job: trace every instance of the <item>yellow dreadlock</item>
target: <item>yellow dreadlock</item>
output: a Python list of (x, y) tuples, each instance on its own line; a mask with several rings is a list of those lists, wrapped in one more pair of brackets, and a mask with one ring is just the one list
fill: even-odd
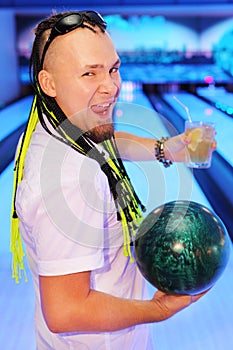
[(123, 188), (128, 195), (125, 199), (125, 206), (128, 201), (132, 201), (130, 206), (128, 207), (130, 216), (132, 221), (128, 221), (125, 213), (122, 207), (118, 208), (121, 220), (122, 226), (123, 231), (124, 243), (123, 251), (125, 256), (129, 256), (132, 263), (134, 260), (131, 250), (131, 244), (132, 236), (135, 236), (137, 231), (136, 228), (139, 226), (143, 219), (143, 216), (141, 210), (135, 197), (135, 193), (133, 193), (133, 189), (129, 179), (125, 176), (122, 173), (116, 165), (114, 161), (117, 160), (114, 148), (110, 140), (103, 141), (103, 143), (108, 152), (110, 156), (107, 161), (110, 166), (114, 171), (118, 177), (122, 180), (122, 184)]
[(38, 111), (36, 105), (37, 98), (35, 95), (32, 105), (27, 125), (24, 134), (23, 134), (16, 151), (15, 164), (14, 170), (13, 193), (12, 198), (11, 221), (11, 231), (10, 246), (10, 250), (12, 254), (12, 276), (15, 280), (17, 284), (21, 275), (21, 271), (25, 272), (24, 273), (25, 281), (27, 278), (24, 263), (24, 254), (22, 241), (21, 236), (19, 230), (19, 219), (16, 212), (15, 203), (16, 194), (17, 188), (23, 177), (24, 164), (26, 156), (27, 151), (29, 146), (32, 134), (39, 120), (38, 117)]

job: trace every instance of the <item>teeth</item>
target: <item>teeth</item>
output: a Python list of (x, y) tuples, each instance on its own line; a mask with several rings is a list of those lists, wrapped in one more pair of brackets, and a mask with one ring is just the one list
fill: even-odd
[(105, 108), (110, 106), (110, 103), (105, 103), (107, 104), (99, 104), (96, 106), (100, 107)]

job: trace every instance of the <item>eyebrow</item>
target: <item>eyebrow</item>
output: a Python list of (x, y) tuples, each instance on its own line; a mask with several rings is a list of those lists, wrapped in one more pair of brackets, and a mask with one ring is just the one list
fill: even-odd
[[(101, 64), (92, 64), (88, 65), (85, 65), (85, 68), (88, 69), (94, 69), (103, 68), (103, 65)], [(113, 67), (117, 65), (120, 65), (121, 62), (120, 59), (116, 59), (118, 60), (112, 65)]]

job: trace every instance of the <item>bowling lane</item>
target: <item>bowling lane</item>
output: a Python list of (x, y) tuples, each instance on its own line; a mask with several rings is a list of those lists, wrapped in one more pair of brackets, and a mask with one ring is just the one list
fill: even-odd
[[(174, 99), (174, 95), (185, 104), (188, 108), (192, 119), (195, 120), (212, 121), (216, 123), (216, 130), (217, 134), (216, 136), (218, 152), (225, 158), (233, 167), (233, 140), (232, 136), (233, 128), (233, 119), (220, 111), (211, 106), (206, 102), (200, 99), (196, 96), (192, 94), (185, 92), (179, 92), (177, 93), (169, 93), (163, 94), (164, 100), (168, 102), (184, 119), (184, 120), (188, 120), (186, 110)], [(222, 89), (219, 90), (219, 95), (223, 94), (222, 93)], [(218, 90), (216, 87), (216, 97)]]
[[(211, 86), (211, 85), (208, 87), (198, 87), (196, 91), (197, 95), (205, 98), (216, 105), (216, 107), (220, 109), (220, 111), (222, 107), (232, 118), (233, 112), (233, 102), (232, 100), (233, 96), (232, 92), (227, 91), (224, 87), (219, 87)], [(229, 109), (228, 111), (226, 110)]]
[(13, 161), (0, 175), (0, 191), (1, 195), (0, 208), (0, 217), (1, 227), (0, 232), (1, 236), (0, 253), (0, 278), (1, 282), (0, 295), (0, 330), (0, 349), (9, 350), (36, 350), (34, 327), (33, 328), (34, 318), (34, 295), (33, 286), (27, 264), (26, 267), (28, 278), (28, 282), (15, 283), (11, 276), (11, 255), (9, 250), (10, 244), (10, 219), (11, 199), (13, 175)]
[(24, 98), (19, 101), (8, 106), (0, 111), (0, 121), (1, 125), (0, 132), (0, 173), (5, 169), (14, 158), (15, 149), (17, 145), (20, 136), (24, 130), (27, 119), (29, 114), (32, 98), (33, 97), (29, 96)]
[(0, 132), (0, 142), (6, 137), (27, 121), (30, 109), (32, 98), (31, 96), (27, 96), (16, 103), (14, 103), (8, 106), (2, 110), (0, 112), (0, 121), (1, 125)]

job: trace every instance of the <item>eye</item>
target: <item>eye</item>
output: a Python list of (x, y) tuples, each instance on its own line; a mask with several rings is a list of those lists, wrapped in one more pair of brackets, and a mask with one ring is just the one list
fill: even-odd
[(93, 76), (94, 74), (94, 72), (87, 72), (82, 75), (83, 76)]
[(117, 73), (119, 71), (119, 67), (112, 67), (114, 68), (110, 69), (110, 73)]

